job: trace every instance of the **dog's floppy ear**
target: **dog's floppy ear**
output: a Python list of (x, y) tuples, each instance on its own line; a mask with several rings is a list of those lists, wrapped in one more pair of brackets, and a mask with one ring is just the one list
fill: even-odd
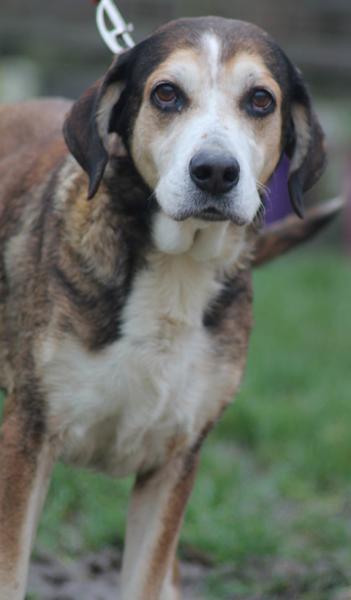
[(127, 74), (127, 68), (130, 51), (126, 51), (115, 60), (104, 78), (98, 81), (81, 96), (75, 103), (65, 119), (63, 131), (66, 143), (70, 151), (80, 165), (89, 176), (89, 184), (88, 199), (92, 198), (96, 194), (108, 161), (107, 142), (111, 112), (115, 110), (124, 88)]
[(285, 151), (291, 161), (290, 165), (288, 186), (292, 205), (298, 216), (302, 219), (304, 214), (303, 193), (312, 187), (321, 175), (326, 163), (326, 153), (323, 132), (312, 106), (311, 98), (298, 70), (292, 67), (293, 71), (291, 93), (290, 120), (287, 143)]

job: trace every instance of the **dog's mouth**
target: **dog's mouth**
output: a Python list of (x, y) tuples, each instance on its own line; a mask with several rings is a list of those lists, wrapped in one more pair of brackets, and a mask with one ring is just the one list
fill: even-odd
[(229, 221), (234, 223), (237, 225), (244, 225), (244, 222), (237, 213), (236, 206), (236, 198), (229, 194), (224, 194), (221, 196), (214, 196), (204, 192), (194, 191), (189, 197), (190, 204), (188, 210), (188, 216), (197, 219), (209, 222), (218, 222)]
[(247, 221), (246, 221), (232, 211), (225, 208), (221, 209), (212, 206), (201, 209), (196, 208), (186, 210), (179, 212), (175, 215), (168, 215), (174, 220), (180, 222), (185, 221), (188, 219), (196, 219), (208, 222), (220, 222), (229, 221), (233, 223), (238, 226), (242, 226), (247, 225)]
[(217, 208), (213, 207), (209, 207), (205, 209), (194, 215), (195, 218), (199, 218), (208, 221), (223, 221), (228, 220), (228, 216), (221, 211)]
[(235, 213), (235, 212), (224, 206), (220, 208), (213, 206), (208, 206), (201, 210), (196, 210), (187, 216), (197, 219), (199, 219), (210, 222), (218, 222), (229, 221), (233, 223), (238, 226), (243, 226), (247, 224), (247, 222)]
[(177, 221), (184, 221), (188, 219), (195, 219), (212, 222), (219, 222), (223, 221), (232, 220), (232, 217), (226, 212), (228, 211), (221, 210), (215, 207), (208, 207), (201, 209), (196, 207), (192, 207), (178, 212), (174, 215), (168, 214), (171, 218)]
[(163, 202), (156, 190), (153, 196), (155, 201), (163, 212), (171, 219), (178, 222), (183, 222), (189, 219), (194, 219), (212, 223), (229, 221), (238, 226), (248, 225), (248, 221), (244, 219), (236, 208), (236, 199), (226, 195), (222, 197), (213, 197), (212, 195), (192, 191), (186, 195), (187, 202), (180, 203), (180, 206), (170, 208), (167, 204)]

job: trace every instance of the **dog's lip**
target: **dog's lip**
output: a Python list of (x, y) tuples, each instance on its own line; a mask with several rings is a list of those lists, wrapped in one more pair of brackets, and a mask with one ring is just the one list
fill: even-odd
[(194, 215), (195, 218), (199, 218), (204, 220), (213, 221), (220, 221), (229, 220), (229, 217), (216, 207), (209, 207), (200, 211), (195, 214)]
[(201, 211), (195, 211), (193, 210), (174, 215), (169, 214), (168, 216), (175, 221), (182, 222), (192, 218), (209, 222), (220, 222), (229, 221), (238, 226), (243, 226), (248, 225), (248, 222), (240, 217), (234, 214), (230, 214), (226, 212), (219, 211), (218, 209), (211, 209), (207, 208)]
[(221, 222), (228, 221), (238, 226), (243, 226), (248, 225), (248, 221), (235, 214), (235, 212), (231, 211), (228, 206), (222, 206), (218, 207), (213, 205), (207, 205), (202, 208), (196, 207), (188, 207), (185, 211), (184, 209), (174, 213), (166, 210), (159, 204), (160, 209), (171, 219), (178, 222), (183, 222), (189, 219), (196, 219), (211, 222)]
[(242, 226), (247, 225), (247, 221), (243, 219), (235, 214), (226, 210), (222, 210), (215, 207), (208, 207), (192, 215), (195, 218), (214, 222), (229, 221), (233, 223), (238, 226)]

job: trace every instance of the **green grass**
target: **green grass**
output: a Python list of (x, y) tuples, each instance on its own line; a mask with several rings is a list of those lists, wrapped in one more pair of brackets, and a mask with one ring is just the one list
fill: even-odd
[[(232, 564), (234, 581), (215, 583), (216, 597), (230, 598), (236, 584), (243, 598), (254, 598), (253, 592), (285, 598), (332, 598), (331, 589), (348, 585), (351, 580), (351, 409), (350, 387), (351, 359), (350, 353), (351, 323), (349, 314), (351, 293), (351, 263), (336, 256), (310, 256), (301, 252), (257, 272), (255, 279), (255, 330), (252, 338), (246, 377), (240, 394), (213, 435), (204, 453), (203, 466), (188, 515), (184, 538), (199, 545), (221, 561)], [(288, 596), (289, 586), (297, 584), (299, 578), (298, 595)], [(266, 577), (275, 563), (278, 574)], [(286, 591), (275, 592), (276, 585)], [(257, 566), (252, 574), (252, 562)]]
[[(332, 600), (339, 589), (351, 586), (351, 410), (350, 384), (351, 364), (350, 346), (351, 338), (350, 302), (351, 298), (351, 263), (347, 258), (304, 250), (255, 272), (255, 329), (252, 337), (246, 376), (239, 395), (205, 445), (199, 474), (184, 525), (182, 539), (183, 546), (195, 546), (211, 557), (217, 566), (208, 582), (208, 597), (219, 599), (241, 598), (246, 599), (298, 598), (309, 600)], [(58, 465), (56, 469), (40, 530), (38, 545), (52, 551), (71, 554), (121, 541), (123, 534), (129, 482), (114, 482), (109, 479)]]

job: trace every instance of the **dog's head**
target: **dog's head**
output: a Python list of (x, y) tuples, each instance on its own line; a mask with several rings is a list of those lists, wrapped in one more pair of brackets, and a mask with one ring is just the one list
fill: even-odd
[(154, 34), (117, 58), (104, 78), (75, 103), (65, 123), (65, 138), (71, 152), (90, 177), (89, 198), (96, 193), (109, 159), (108, 137), (115, 132), (120, 136), (137, 170), (152, 191), (162, 211), (172, 219), (179, 221), (193, 217), (204, 220), (229, 220), (239, 225), (251, 224), (261, 205), (262, 191), (275, 169), (283, 152), (291, 159), (289, 184), (292, 203), (297, 213), (302, 215), (302, 193), (314, 183), (321, 173), (325, 160), (322, 132), (311, 105), (311, 101), (300, 74), (276, 43), (262, 30), (252, 24), (214, 17), (176, 20), (161, 28)]

